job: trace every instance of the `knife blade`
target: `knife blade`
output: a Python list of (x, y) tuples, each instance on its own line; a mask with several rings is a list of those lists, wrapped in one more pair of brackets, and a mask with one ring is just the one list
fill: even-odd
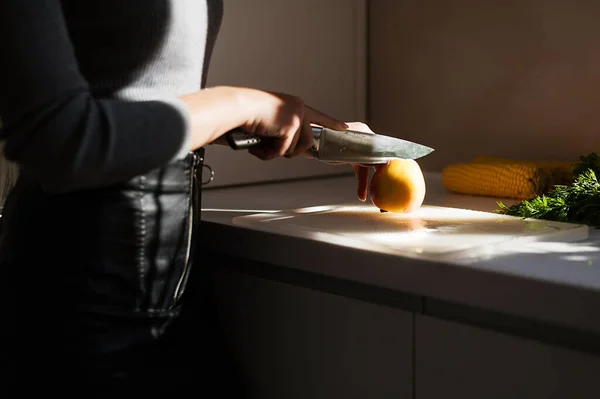
[[(327, 162), (334, 162), (372, 164), (379, 164), (386, 163), (395, 158), (406, 159), (417, 159), (425, 156), (433, 152), (433, 148), (406, 140), (378, 134), (349, 130), (340, 131), (312, 125), (313, 145), (307, 152), (306, 156)], [(267, 138), (248, 133), (241, 129), (235, 129), (228, 132), (213, 143), (227, 145), (236, 150), (248, 149), (263, 144)]]

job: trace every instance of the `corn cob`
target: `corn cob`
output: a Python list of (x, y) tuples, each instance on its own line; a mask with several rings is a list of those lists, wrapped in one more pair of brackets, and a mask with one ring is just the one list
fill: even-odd
[(477, 156), (472, 159), (472, 163), (479, 163), (492, 164), (490, 163), (502, 164), (513, 163), (534, 165), (542, 170), (542, 172), (548, 175), (548, 181), (544, 192), (556, 185), (567, 185), (572, 183), (573, 179), (572, 166), (573, 168), (574, 163), (557, 161), (535, 161), (519, 160), (490, 156)]
[(460, 163), (446, 166), (442, 172), (442, 182), (444, 187), (450, 191), (465, 194), (509, 198), (522, 200), (532, 198), (545, 191), (547, 183), (547, 175), (535, 165), (519, 163), (510, 164), (488, 163)]

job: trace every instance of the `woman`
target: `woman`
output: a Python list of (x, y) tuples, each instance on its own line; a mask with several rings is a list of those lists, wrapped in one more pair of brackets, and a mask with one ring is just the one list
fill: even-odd
[[(20, 167), (19, 177), (4, 205), (0, 238), (0, 269), (9, 285), (7, 300), (15, 322), (10, 324), (10, 369), (17, 372), (14, 382), (25, 376), (28, 381), (52, 374), (62, 393), (70, 386), (97, 384), (104, 390), (126, 381), (137, 392), (156, 393), (164, 386), (172, 393), (189, 381), (181, 364), (187, 350), (170, 337), (182, 312), (187, 280), (192, 267), (201, 267), (203, 255), (194, 251), (200, 188), (193, 175), (203, 162), (203, 147), (237, 126), (254, 133), (274, 138), (270, 147), (251, 150), (260, 159), (297, 156), (311, 145), (310, 123), (343, 130), (348, 125), (309, 107), (293, 96), (237, 87), (204, 88), (206, 73), (222, 16), (222, 0), (7, 0), (0, 2), (0, 134), (6, 158)], [(366, 195), (367, 170), (356, 166), (361, 201)]]

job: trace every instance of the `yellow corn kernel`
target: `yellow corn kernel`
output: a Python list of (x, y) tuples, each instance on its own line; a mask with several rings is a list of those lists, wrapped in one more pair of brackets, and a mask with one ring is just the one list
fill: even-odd
[(522, 200), (532, 198), (540, 194), (546, 189), (547, 175), (539, 168), (534, 165), (517, 163), (512, 164), (506, 163), (461, 163), (446, 166), (442, 172), (442, 183), (446, 189), (457, 193), (475, 195), (509, 198)]
[(472, 159), (472, 163), (484, 163), (488, 164), (492, 163), (501, 164), (514, 163), (534, 165), (541, 169), (548, 177), (548, 181), (546, 187), (546, 191), (556, 185), (566, 185), (571, 184), (573, 180), (572, 167), (574, 163), (561, 161), (538, 161), (520, 160), (490, 156), (477, 156)]

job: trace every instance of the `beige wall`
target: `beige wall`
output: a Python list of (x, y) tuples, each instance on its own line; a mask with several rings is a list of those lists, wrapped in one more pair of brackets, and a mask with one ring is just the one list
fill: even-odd
[[(208, 85), (238, 85), (289, 93), (300, 96), (309, 104), (338, 118), (349, 120), (361, 120), (365, 118), (366, 100), (366, 13), (365, 0), (226, 0), (224, 18), (213, 56), (208, 77)], [(222, 146), (207, 146), (206, 161), (215, 171), (215, 179), (207, 188), (246, 183), (332, 174), (353, 171), (350, 167), (332, 166), (312, 160), (300, 158), (288, 159), (283, 158), (264, 162), (244, 151), (237, 152)]]
[(448, 163), (467, 160), (472, 156), (481, 154), (536, 159), (576, 159), (579, 154), (600, 150), (600, 2), (580, 0), (427, 0), (370, 0), (369, 123), (374, 130), (418, 141), (436, 147), (436, 152), (420, 161), (424, 169), (438, 170)]

